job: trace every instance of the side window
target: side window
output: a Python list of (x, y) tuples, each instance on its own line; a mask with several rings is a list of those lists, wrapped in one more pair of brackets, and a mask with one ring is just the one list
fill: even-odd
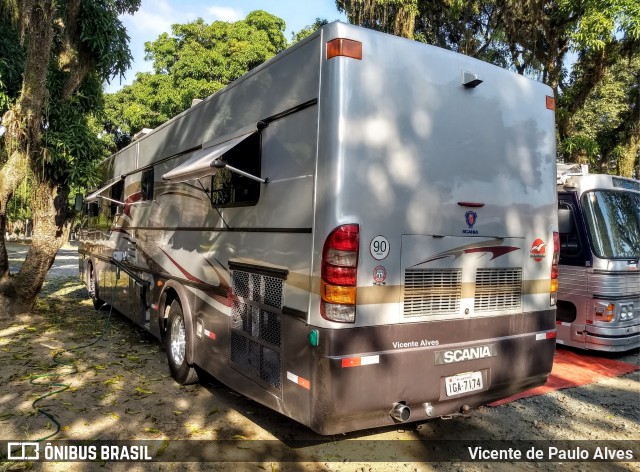
[(580, 243), (577, 228), (574, 207), (568, 203), (563, 201), (558, 201), (559, 217), (560, 221), (565, 220), (565, 226), (560, 228), (560, 247), (561, 253), (565, 256), (574, 256), (580, 253)]
[(96, 204), (95, 210), (96, 212), (96, 220), (95, 225), (97, 228), (106, 229), (110, 227), (112, 223), (112, 216), (111, 212), (112, 204), (113, 203), (108, 200), (101, 198)]
[(141, 200), (146, 201), (150, 201), (154, 199), (154, 168), (150, 168), (142, 171), (141, 182)]
[(558, 202), (559, 217), (560, 245), (560, 264), (578, 266), (590, 265), (591, 261), (589, 246), (578, 209), (572, 200), (560, 198)]
[[(261, 184), (223, 167), (212, 178), (212, 203), (216, 206), (225, 207), (255, 205), (259, 200)], [(224, 154), (222, 158), (228, 165), (255, 176), (261, 176), (261, 153), (260, 134), (256, 133), (245, 140)]]
[(99, 216), (100, 206), (98, 202), (92, 202), (87, 205), (87, 210), (89, 218), (90, 217), (95, 217)]
[[(124, 180), (122, 180), (117, 183), (111, 187), (111, 199), (116, 201), (123, 202), (124, 198)], [(110, 214), (112, 217), (118, 213), (118, 208), (120, 205), (112, 201), (110, 204)]]

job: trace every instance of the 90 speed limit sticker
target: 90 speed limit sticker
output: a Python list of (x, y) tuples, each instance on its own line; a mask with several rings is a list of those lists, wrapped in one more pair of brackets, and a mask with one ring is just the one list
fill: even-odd
[(379, 235), (372, 240), (370, 244), (370, 252), (373, 258), (377, 260), (382, 260), (386, 258), (389, 253), (390, 247), (389, 243), (386, 237)]

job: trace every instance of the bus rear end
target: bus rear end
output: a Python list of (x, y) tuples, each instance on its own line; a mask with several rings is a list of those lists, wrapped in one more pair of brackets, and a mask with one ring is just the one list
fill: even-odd
[(311, 428), (324, 434), (465, 414), (476, 407), (545, 383), (551, 369), (555, 347), (555, 311), (559, 241), (556, 216), (554, 118), (552, 92), (548, 87), (476, 60), (417, 43), (335, 23), (322, 31), (328, 45), (337, 38), (348, 46), (345, 55), (326, 55), (322, 71), (313, 263), (314, 289), (309, 308), (309, 363), (306, 368)]

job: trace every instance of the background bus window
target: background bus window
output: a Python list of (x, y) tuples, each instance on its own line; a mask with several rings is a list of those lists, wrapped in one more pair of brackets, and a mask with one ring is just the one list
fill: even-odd
[(559, 212), (559, 220), (565, 220), (565, 225), (560, 227), (560, 248), (565, 256), (575, 256), (580, 253), (581, 249), (580, 243), (580, 239), (578, 235), (576, 220), (574, 211), (571, 205), (565, 202), (560, 201), (558, 204)]
[(640, 195), (636, 193), (606, 190), (595, 190), (584, 193), (582, 199), (584, 210), (588, 224), (595, 255), (602, 258), (613, 259), (617, 258), (624, 259), (636, 259), (640, 253)]
[(569, 200), (560, 198), (558, 202), (560, 242), (560, 264), (566, 265), (583, 266), (588, 266), (591, 262), (590, 252), (582, 220), (576, 206)]

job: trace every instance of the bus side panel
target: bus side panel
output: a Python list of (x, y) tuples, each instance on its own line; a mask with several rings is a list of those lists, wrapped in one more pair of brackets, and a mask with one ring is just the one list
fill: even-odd
[(232, 135), (242, 129), (283, 111), (318, 97), (318, 73), (319, 41), (310, 41), (300, 47), (284, 52), (200, 103), (157, 128), (148, 136), (139, 142), (140, 153), (139, 167), (145, 166), (153, 162), (185, 151), (223, 136)]

